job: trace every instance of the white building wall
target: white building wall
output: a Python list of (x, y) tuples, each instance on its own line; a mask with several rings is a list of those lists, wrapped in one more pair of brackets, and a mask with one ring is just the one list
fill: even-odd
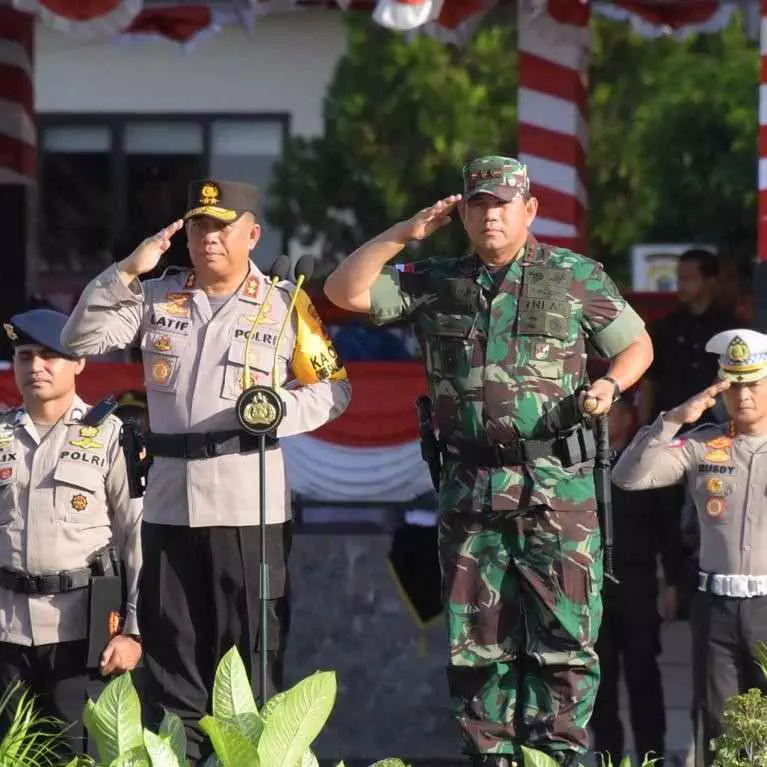
[(188, 51), (166, 40), (82, 42), (38, 25), (35, 82), (37, 112), (83, 113), (288, 112), (291, 116), (291, 133), (315, 135), (322, 130), (322, 100), (345, 44), (341, 13), (322, 11), (300, 11), (261, 18), (250, 32), (241, 27), (228, 27), (196, 44)]

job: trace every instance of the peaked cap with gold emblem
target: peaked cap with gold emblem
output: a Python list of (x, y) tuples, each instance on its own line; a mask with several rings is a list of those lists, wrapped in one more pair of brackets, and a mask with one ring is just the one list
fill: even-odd
[(238, 182), (204, 179), (191, 182), (188, 187), (187, 210), (184, 216), (185, 221), (193, 217), (208, 216), (226, 222), (232, 222), (245, 212), (250, 212), (257, 216), (259, 199), (258, 188), (250, 184)]
[(718, 333), (709, 340), (705, 347), (706, 351), (719, 354), (719, 377), (736, 382), (748, 383), (759, 380), (767, 376), (767, 335), (748, 329), (734, 329)]

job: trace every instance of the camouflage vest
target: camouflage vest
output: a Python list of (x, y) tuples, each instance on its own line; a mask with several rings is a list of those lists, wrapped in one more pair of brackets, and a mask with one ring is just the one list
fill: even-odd
[(594, 266), (573, 252), (541, 245), (531, 238), (522, 256), (509, 265), (497, 290), (492, 276), (475, 256), (445, 263), (446, 271), (430, 273), (434, 299), (418, 313), (418, 333), (423, 346), (431, 392), (441, 436), (499, 442), (507, 441), (515, 436), (543, 438), (578, 422), (575, 393), (586, 377), (585, 335), (581, 323), (587, 278)]

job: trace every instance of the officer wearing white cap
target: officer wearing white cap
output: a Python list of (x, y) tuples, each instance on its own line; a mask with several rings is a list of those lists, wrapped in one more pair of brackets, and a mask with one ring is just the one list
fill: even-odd
[[(141, 565), (140, 536), (140, 508), (130, 503), (125, 462), (119, 443), (120, 423), (103, 404), (90, 408), (75, 392), (76, 377), (86, 364), (61, 345), (59, 338), (67, 317), (51, 309), (37, 309), (13, 316), (3, 327), (14, 348), (13, 369), (23, 406), (0, 415), (0, 691), (20, 679), (38, 698), (44, 712), (72, 725), (68, 731), (70, 752), (88, 751), (81, 719), (87, 697), (96, 698), (104, 675), (134, 669), (142, 653), (136, 617), (138, 575)], [(8, 725), (9, 707), (0, 721), (0, 738)], [(124, 566), (126, 597), (123, 602), (121, 571)]]
[[(767, 517), (763, 514), (767, 481), (767, 336), (752, 330), (738, 329), (718, 333), (708, 341), (705, 350), (719, 355), (719, 380), (680, 405), (659, 415), (655, 422), (639, 431), (616, 465), (612, 479), (623, 489), (636, 490), (685, 483), (696, 507), (701, 533), (699, 586), (690, 614), (693, 642), (693, 710), (696, 739), (696, 765), (709, 765), (714, 760), (709, 741), (722, 733), (721, 717), (726, 699), (755, 686), (767, 692), (767, 685), (752, 653), (756, 642), (767, 641)], [(730, 423), (705, 425), (678, 436), (684, 425), (695, 423), (721, 392)]]

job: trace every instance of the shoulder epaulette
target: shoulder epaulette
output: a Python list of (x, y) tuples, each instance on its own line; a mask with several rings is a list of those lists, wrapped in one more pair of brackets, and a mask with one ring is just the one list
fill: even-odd
[(114, 396), (110, 394), (103, 399), (87, 412), (81, 421), (82, 425), (87, 426), (96, 427), (101, 425), (112, 412), (117, 408), (118, 404), (117, 400)]

